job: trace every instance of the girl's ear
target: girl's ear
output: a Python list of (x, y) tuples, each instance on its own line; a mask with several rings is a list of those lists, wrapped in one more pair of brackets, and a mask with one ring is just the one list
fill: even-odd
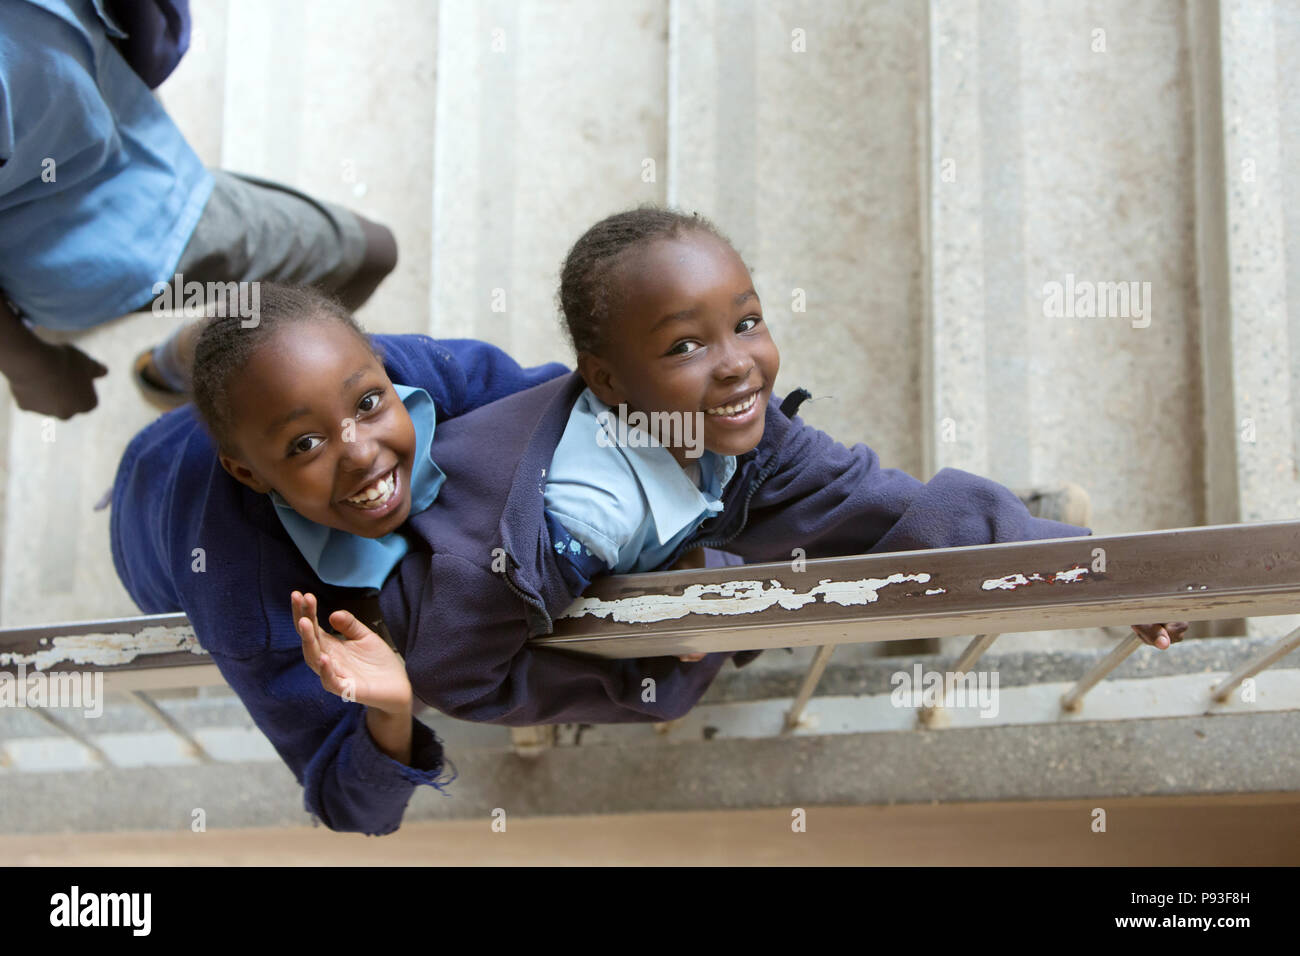
[(578, 355), (578, 370), (587, 385), (598, 398), (607, 405), (614, 407), (625, 402), (626, 398), (614, 375), (612, 368), (606, 360), (592, 353), (583, 352)]
[(259, 493), (269, 493), (271, 486), (258, 478), (244, 463), (222, 451), (219, 455), (219, 460), (224, 470), (237, 480)]

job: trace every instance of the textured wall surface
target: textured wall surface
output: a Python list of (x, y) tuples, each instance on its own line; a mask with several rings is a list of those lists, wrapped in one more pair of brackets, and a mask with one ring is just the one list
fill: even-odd
[[(1300, 257), (1287, 161), (1300, 147), (1290, 64), (1300, 47), (1300, 14), (1285, 4), (1098, 1), (1093, 3), (740, 0), (440, 0), (382, 0), (364, 9), (344, 2), (197, 0), (193, 49), (158, 93), (205, 162), (283, 181), (392, 226), (401, 263), (359, 316), (371, 330), (486, 338), (528, 362), (571, 359), (554, 298), (565, 251), (596, 218), (646, 201), (665, 202), (712, 217), (748, 261), (783, 360), (778, 388), (809, 387), (805, 418), (846, 442), (867, 442), (886, 464), (925, 478), (950, 465), (1017, 487), (1074, 480), (1090, 491), (1099, 534), (1291, 516), (1300, 505), (1293, 335)], [(132, 613), (108, 561), (106, 512), (92, 512), (128, 439), (152, 414), (130, 387), (129, 360), (171, 328), (172, 319), (137, 315), (82, 335), (83, 347), (111, 365), (96, 413), (54, 427), (31, 414), (10, 415), (2, 620), (7, 624)], [(1124, 315), (1108, 314), (1105, 291), (1089, 315), (1051, 315), (1049, 290), (1118, 284), (1141, 295)]]

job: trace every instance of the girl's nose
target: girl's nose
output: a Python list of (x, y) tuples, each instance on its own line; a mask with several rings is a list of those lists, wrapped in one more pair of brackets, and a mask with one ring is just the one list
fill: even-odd
[(379, 447), (378, 441), (369, 435), (369, 430), (345, 428), (341, 435), (341, 449), (340, 458), (343, 465), (351, 470), (368, 472), (378, 453)]
[(755, 363), (751, 355), (745, 349), (730, 345), (724, 353), (715, 367), (715, 376), (723, 380), (747, 378)]

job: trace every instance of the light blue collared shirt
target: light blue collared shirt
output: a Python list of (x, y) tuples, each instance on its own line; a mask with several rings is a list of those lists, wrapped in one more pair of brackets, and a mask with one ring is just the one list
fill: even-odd
[[(380, 588), (391, 571), (410, 548), (406, 538), (395, 531), (379, 538), (368, 538), (315, 523), (300, 515), (273, 489), (270, 494), (279, 518), (300, 551), (322, 581), (343, 587)], [(416, 450), (411, 483), (411, 515), (422, 512), (434, 502), (446, 476), (430, 457), (436, 414), (432, 397), (423, 389), (394, 384), (395, 390), (410, 414), (416, 432)]]
[(0, 287), (35, 326), (80, 330), (149, 304), (155, 282), (170, 280), (213, 189), (213, 178), (158, 101), (109, 40), (125, 35), (105, 10), (105, 0), (0, 1)]
[[(736, 458), (704, 450), (699, 459), (700, 479), (698, 487), (664, 446), (617, 445), (597, 417), (604, 413), (618, 415), (586, 388), (577, 400), (553, 456), (544, 494), (547, 511), (575, 540), (566, 546), (573, 549), (578, 542), (605, 563), (612, 574), (654, 570), (668, 558), (679, 544), (706, 519), (723, 510), (721, 495), (736, 470)], [(563, 551), (566, 545), (556, 541), (557, 550)]]

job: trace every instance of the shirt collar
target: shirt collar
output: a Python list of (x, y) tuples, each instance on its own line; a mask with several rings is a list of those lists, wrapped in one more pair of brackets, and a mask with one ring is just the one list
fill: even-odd
[[(699, 458), (705, 493), (695, 486), (667, 448), (653, 445), (634, 445), (630, 441), (621, 445), (612, 443), (606, 447), (610, 453), (622, 455), (631, 467), (645, 496), (660, 543), (665, 543), (695, 520), (704, 511), (715, 513), (723, 510), (721, 495), (736, 470), (735, 456), (721, 456), (705, 449)], [(612, 415), (612, 427), (617, 427), (617, 412), (603, 402), (589, 388), (584, 391), (575, 407), (597, 420), (596, 427), (601, 428), (599, 417), (603, 412)], [(626, 433), (645, 436), (644, 432), (629, 428)]]
[[(409, 549), (407, 538), (395, 531), (378, 538), (368, 538), (315, 523), (297, 513), (277, 491), (269, 493), (282, 524), (304, 557), (323, 582), (343, 587), (380, 588), (392, 569)], [(446, 476), (432, 459), (431, 448), (436, 422), (436, 412), (432, 398), (425, 390), (394, 383), (394, 389), (409, 413), (416, 433), (416, 451), (411, 482), (411, 515), (424, 511), (433, 503)]]

